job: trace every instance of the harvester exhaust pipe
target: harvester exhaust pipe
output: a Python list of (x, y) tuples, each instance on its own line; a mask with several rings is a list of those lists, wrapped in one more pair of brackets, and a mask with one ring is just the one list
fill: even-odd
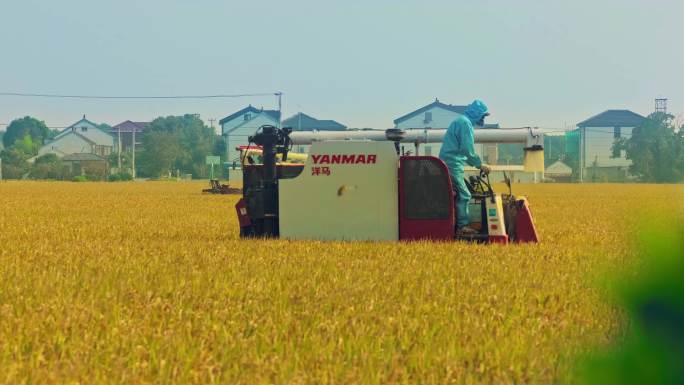
[(276, 156), (277, 152), (276, 147), (278, 140), (277, 128), (273, 126), (268, 125), (262, 127), (262, 131), (251, 138), (254, 143), (262, 147), (263, 177), (264, 183), (272, 183), (276, 182)]
[(268, 125), (264, 125), (256, 135), (249, 137), (249, 141), (262, 147), (262, 157), (263, 171), (261, 183), (258, 188), (263, 206), (262, 221), (263, 231), (261, 235), (265, 237), (277, 237), (279, 234), (279, 224), (278, 215), (279, 211), (278, 202), (278, 191), (277, 162), (276, 155), (279, 153), (283, 154), (284, 161), (287, 156), (287, 150), (290, 142), (289, 137), (290, 129), (280, 129), (274, 126)]

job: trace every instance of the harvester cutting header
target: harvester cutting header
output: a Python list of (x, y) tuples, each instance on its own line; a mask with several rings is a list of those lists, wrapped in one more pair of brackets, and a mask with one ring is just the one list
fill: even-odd
[[(447, 165), (435, 156), (403, 156), (399, 154), (399, 143), (422, 143), (441, 142), (446, 130), (403, 130), (336, 132), (294, 132), (290, 129), (263, 125), (249, 141), (261, 149), (261, 164), (243, 162), (243, 197), (236, 205), (241, 237), (279, 237), (287, 239), (347, 240), (430, 240), (449, 241), (457, 239), (502, 243), (515, 242), (539, 242), (527, 201), (509, 194), (495, 194), (485, 172), (464, 179), (463, 184), (472, 198), (468, 203), (470, 214), (469, 227), (476, 231), (465, 233), (457, 231), (457, 192), (453, 190), (460, 183), (453, 183)], [(525, 147), (525, 166), (527, 171), (538, 171), (539, 159), (543, 159), (543, 136), (533, 128), (480, 130), (475, 131), (475, 142), (522, 143)], [(288, 152), (296, 144), (311, 144), (310, 153), (303, 164), (288, 163)]]

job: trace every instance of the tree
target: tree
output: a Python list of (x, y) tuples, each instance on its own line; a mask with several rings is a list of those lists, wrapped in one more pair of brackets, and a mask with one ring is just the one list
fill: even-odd
[(166, 172), (179, 168), (180, 164), (179, 159), (182, 159), (184, 155), (180, 142), (178, 134), (166, 132), (148, 132), (143, 137), (143, 146), (144, 150), (139, 157), (139, 165), (144, 175), (153, 176), (159, 176)]
[(0, 152), (0, 157), (2, 160), (2, 172), (3, 178), (10, 179), (21, 179), (29, 172), (29, 166), (26, 160), (30, 157), (30, 154), (26, 154), (19, 148), (9, 148)]
[(206, 176), (207, 170), (205, 163), (205, 156), (213, 154), (220, 148), (215, 146), (216, 136), (213, 130), (207, 126), (195, 115), (187, 114), (183, 116), (171, 116), (158, 118), (153, 121), (143, 135), (143, 150), (139, 157), (139, 164), (143, 173), (149, 176), (158, 176), (168, 171), (179, 170), (184, 173), (191, 173), (196, 177)]
[(48, 139), (52, 137), (52, 133), (45, 124), (45, 123), (29, 116), (12, 121), (7, 128), (7, 130), (2, 139), (5, 147), (8, 148), (12, 147), (17, 141), (24, 140), (28, 136), (35, 145), (32, 153), (34, 154), (38, 147), (42, 145)]
[(27, 134), (20, 140), (15, 141), (13, 147), (18, 149), (27, 154), (36, 154), (39, 148), (34, 142), (31, 136)]
[(631, 136), (617, 141), (614, 145), (614, 150), (625, 150), (626, 158), (632, 161), (629, 172), (645, 182), (667, 183), (678, 182), (684, 180), (684, 136), (681, 129), (677, 132), (674, 127), (672, 115), (661, 113), (654, 113), (640, 126), (633, 129)]

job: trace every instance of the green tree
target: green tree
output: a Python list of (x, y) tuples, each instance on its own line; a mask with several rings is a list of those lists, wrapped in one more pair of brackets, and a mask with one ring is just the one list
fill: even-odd
[(216, 136), (213, 130), (207, 126), (195, 115), (187, 114), (183, 116), (171, 116), (158, 118), (152, 122), (143, 136), (143, 150), (140, 154), (138, 162), (143, 173), (149, 176), (158, 176), (166, 172), (177, 169), (184, 173), (191, 173), (196, 177), (203, 177), (207, 175), (207, 168), (205, 164), (205, 156), (213, 154), (217, 149), (215, 144)]
[(654, 113), (640, 126), (633, 129), (631, 137), (616, 141), (613, 149), (626, 151), (626, 159), (631, 160), (630, 173), (636, 176), (642, 181), (646, 182), (667, 183), (678, 182), (684, 180), (684, 136), (681, 129), (677, 133), (673, 123), (673, 116), (662, 113)]
[(19, 149), (26, 154), (36, 154), (39, 148), (34, 142), (31, 136), (27, 134), (20, 140), (15, 141), (14, 146), (15, 148)]
[(42, 145), (47, 140), (52, 137), (52, 133), (45, 124), (44, 122), (28, 116), (26, 117), (12, 121), (7, 128), (6, 132), (2, 138), (5, 148), (10, 148), (18, 141), (23, 140), (28, 136), (35, 145), (33, 155), (38, 147)]
[(139, 165), (140, 169), (144, 175), (155, 177), (159, 176), (166, 172), (179, 168), (181, 162), (178, 160), (184, 158), (184, 152), (180, 143), (179, 135), (175, 133), (165, 132), (147, 132), (143, 137), (143, 145), (144, 151), (142, 151), (139, 157)]
[(10, 179), (21, 179), (29, 172), (29, 166), (27, 160), (31, 155), (26, 153), (19, 148), (9, 148), (0, 152), (0, 157), (2, 160), (2, 172), (3, 178)]

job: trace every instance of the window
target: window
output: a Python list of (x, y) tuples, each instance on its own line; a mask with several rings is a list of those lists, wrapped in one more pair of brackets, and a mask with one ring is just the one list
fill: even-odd
[(83, 126), (82, 128), (81, 126), (81, 131), (83, 132), (87, 132), (87, 127)]
[(432, 121), (432, 112), (425, 112), (424, 124)]
[(251, 119), (251, 115), (250, 113), (246, 113), (245, 115), (244, 113), (243, 119), (244, 117), (244, 121), (247, 121)]

